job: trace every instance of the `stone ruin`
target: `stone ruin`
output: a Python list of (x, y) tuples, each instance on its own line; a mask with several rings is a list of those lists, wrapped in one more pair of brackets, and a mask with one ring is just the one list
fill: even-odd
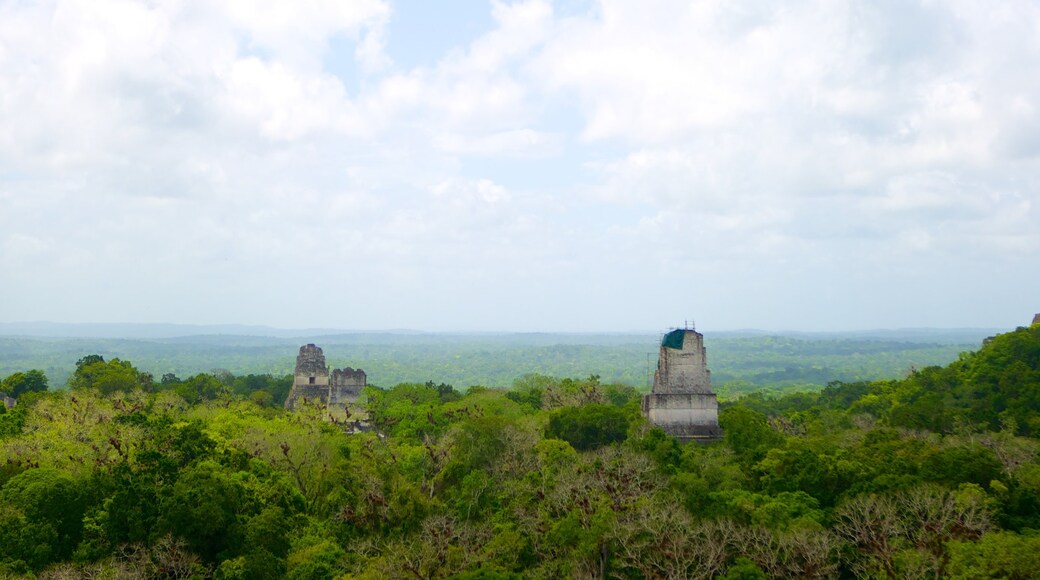
[(710, 374), (706, 362), (706, 351), (703, 345), (703, 335), (690, 328), (674, 329), (663, 336), (659, 358), (651, 392), (642, 398), (642, 411), (651, 423), (661, 428), (667, 433), (683, 441), (713, 441), (721, 438), (722, 432), (718, 424), (718, 409), (717, 396), (711, 391)]
[(301, 346), (296, 362), (294, 383), (284, 405), (287, 410), (294, 410), (300, 400), (319, 402), (327, 408), (339, 407), (356, 401), (362, 390), (367, 384), (367, 376), (363, 370), (350, 368), (335, 369), (330, 373), (326, 365), (325, 357), (321, 348), (313, 344)]
[(1036, 313), (1034, 317), (1032, 322), (1031, 325), (1040, 325), (1040, 313)]

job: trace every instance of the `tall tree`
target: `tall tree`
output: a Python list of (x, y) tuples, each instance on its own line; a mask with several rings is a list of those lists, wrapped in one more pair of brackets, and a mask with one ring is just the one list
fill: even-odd
[(25, 393), (32, 392), (39, 392), (48, 390), (49, 386), (47, 376), (40, 370), (35, 369), (24, 372), (17, 372), (4, 379), (0, 385), (0, 391), (4, 392), (16, 398)]
[(117, 358), (107, 362), (98, 355), (92, 355), (79, 360), (75, 371), (68, 381), (68, 386), (74, 389), (95, 388), (105, 394), (121, 391), (129, 391), (140, 387), (140, 374), (137, 369), (133, 367), (129, 361), (123, 361)]

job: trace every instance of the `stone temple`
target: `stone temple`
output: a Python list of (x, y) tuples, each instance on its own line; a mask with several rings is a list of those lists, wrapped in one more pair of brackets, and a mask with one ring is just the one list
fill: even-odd
[(703, 335), (690, 328), (671, 330), (662, 339), (658, 364), (654, 376), (652, 391), (642, 399), (642, 411), (650, 422), (683, 441), (713, 441), (721, 438), (722, 432), (718, 424), (718, 409), (717, 396), (711, 391), (710, 374), (706, 362), (706, 353), (703, 343)]
[(292, 411), (301, 400), (321, 403), (329, 409), (355, 402), (363, 389), (367, 384), (367, 377), (363, 370), (350, 368), (334, 369), (330, 375), (322, 349), (313, 344), (301, 346), (296, 362), (294, 383), (285, 403), (285, 408)]

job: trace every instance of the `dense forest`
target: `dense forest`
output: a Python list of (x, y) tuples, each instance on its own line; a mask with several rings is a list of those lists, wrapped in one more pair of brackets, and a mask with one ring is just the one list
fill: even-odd
[(330, 421), (320, 407), (287, 414), (280, 406), (290, 382), (277, 374), (197, 373), (187, 377), (142, 372), (129, 361), (95, 354), (80, 357), (64, 391), (49, 389), (47, 373), (27, 368), (7, 376), (0, 389), (18, 395), (18, 405), (0, 414), (0, 577), (77, 578), (768, 578), (1034, 578), (1040, 565), (1040, 325), (993, 337), (948, 365), (917, 368), (901, 379), (834, 382), (815, 392), (752, 394), (725, 405), (719, 415), (725, 439), (711, 444), (680, 444), (641, 419), (637, 388), (597, 377), (561, 378), (538, 374), (523, 375), (506, 388), (471, 387), (464, 393), (444, 382), (404, 383), (388, 388), (368, 388), (347, 421)]

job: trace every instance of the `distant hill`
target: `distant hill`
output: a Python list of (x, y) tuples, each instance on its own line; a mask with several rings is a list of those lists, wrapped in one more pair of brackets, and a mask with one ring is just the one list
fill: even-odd
[[(376, 331), (322, 328), (288, 329), (257, 325), (198, 325), (167, 323), (106, 323), (0, 322), (0, 337), (142, 339), (167, 339), (182, 338), (195, 342), (206, 336), (215, 340), (237, 340), (244, 337), (295, 339), (317, 338), (325, 342), (346, 343), (399, 343), (485, 340), (491, 342), (542, 344), (589, 344), (622, 343), (634, 338), (660, 337), (660, 332), (570, 333), (556, 332), (429, 332), (400, 329)], [(913, 328), (823, 332), (791, 331), (770, 331), (755, 329), (708, 331), (707, 336), (719, 338), (748, 338), (770, 336), (783, 336), (814, 340), (862, 339), (941, 344), (961, 344), (978, 343), (985, 338), (1006, 330), (997, 328), (960, 328), (954, 329)]]

